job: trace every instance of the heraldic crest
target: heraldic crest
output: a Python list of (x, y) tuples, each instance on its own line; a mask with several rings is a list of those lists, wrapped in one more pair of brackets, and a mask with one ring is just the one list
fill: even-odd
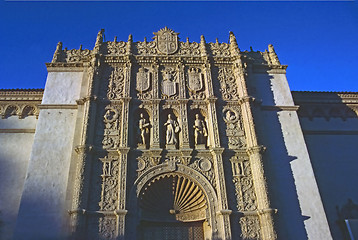
[(164, 54), (171, 54), (175, 53), (178, 49), (178, 34), (180, 33), (176, 33), (172, 30), (166, 27), (162, 29), (161, 29), (157, 32), (152, 33), (156, 36), (154, 38), (157, 45), (157, 47), (158, 51)]

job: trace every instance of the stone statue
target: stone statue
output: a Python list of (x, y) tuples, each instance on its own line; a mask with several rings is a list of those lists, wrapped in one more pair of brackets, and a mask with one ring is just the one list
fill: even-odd
[(140, 137), (139, 142), (142, 146), (147, 147), (148, 145), (149, 131), (150, 125), (149, 121), (145, 119), (143, 113), (140, 114), (140, 119), (138, 124), (139, 126), (140, 133)]
[(207, 131), (206, 125), (204, 121), (199, 118), (199, 114), (196, 114), (195, 116), (194, 127), (193, 125), (194, 130), (194, 134), (195, 146), (204, 145), (204, 147), (206, 143)]
[(168, 114), (168, 119), (164, 126), (166, 126), (166, 142), (167, 146), (170, 145), (175, 146), (175, 145), (178, 141), (176, 135), (180, 130), (180, 128), (178, 123), (176, 120), (172, 119), (172, 115), (170, 114)]

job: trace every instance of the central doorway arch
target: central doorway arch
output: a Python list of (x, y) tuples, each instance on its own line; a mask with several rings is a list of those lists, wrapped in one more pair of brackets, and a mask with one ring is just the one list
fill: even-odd
[(208, 208), (208, 204), (207, 199), (201, 188), (195, 183), (189, 179), (183, 176), (175, 174), (165, 174), (156, 177), (147, 182), (143, 187), (138, 198), (138, 203), (141, 211), (140, 230), (139, 238), (147, 240), (156, 239), (170, 240), (185, 239), (200, 240), (204, 239), (205, 225), (205, 221)]

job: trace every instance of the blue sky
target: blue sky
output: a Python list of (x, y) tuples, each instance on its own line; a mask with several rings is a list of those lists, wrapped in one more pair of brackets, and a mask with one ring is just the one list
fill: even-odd
[(200, 35), (204, 35), (207, 41), (214, 42), (216, 37), (221, 42), (228, 42), (229, 30), (234, 32), (241, 50), (249, 50), (251, 45), (254, 50), (264, 51), (269, 43), (273, 44), (282, 64), (288, 65), (287, 75), (291, 90), (323, 91), (358, 91), (358, 5), (355, 1), (325, 2), (265, 2), (241, 2), (237, 1), (219, 2), (186, 2), (125, 2), (121, 1), (101, 2), (59, 2), (1, 1), (0, 6), (0, 24), (1, 28), (0, 41), (0, 88), (44, 88), (46, 79), (47, 71), (44, 62), (50, 62), (58, 41), (62, 41), (65, 48), (78, 48), (82, 44), (84, 48), (93, 48), (97, 33), (101, 28), (105, 29), (106, 40), (113, 40), (114, 36), (126, 41), (129, 34), (133, 34), (134, 41), (142, 41), (144, 37), (151, 39), (154, 31), (166, 26), (180, 33), (179, 37), (184, 41), (188, 36), (191, 41), (200, 41)]

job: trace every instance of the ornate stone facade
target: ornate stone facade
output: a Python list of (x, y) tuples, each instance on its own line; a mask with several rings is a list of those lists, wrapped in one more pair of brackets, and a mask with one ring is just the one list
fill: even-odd
[[(133, 42), (130, 35), (127, 42), (103, 42), (103, 31), (99, 32), (94, 50), (62, 50), (62, 43), (59, 43), (52, 61), (47, 68), (84, 68), (89, 74), (88, 99), (85, 103), (82, 141), (85, 146), (79, 155), (75, 180), (71, 214), (73, 237), (92, 234), (107, 239), (121, 238), (134, 239), (146, 234), (135, 229), (146, 229), (145, 222), (158, 221), (199, 222), (206, 226), (204, 239), (234, 239), (231, 229), (240, 229), (244, 239), (274, 239), (275, 234), (268, 196), (262, 167), (260, 147), (257, 142), (251, 112), (251, 103), (246, 89), (247, 53), (239, 51), (234, 34), (230, 32), (230, 43), (206, 43), (202, 35), (200, 43), (179, 41), (178, 34), (169, 28), (164, 28), (155, 33), (154, 41)], [(284, 69), (279, 62), (271, 46), (267, 58), (267, 68)], [(231, 200), (235, 205), (234, 209), (229, 203), (226, 187), (227, 181), (235, 185), (236, 198)], [(163, 202), (163, 209), (154, 201), (167, 191), (168, 202)], [(157, 207), (163, 218), (153, 217), (148, 213)], [(229, 221), (232, 215), (243, 214), (238, 222)], [(98, 232), (94, 233), (88, 219), (93, 224), (98, 221)], [(224, 166), (231, 166), (231, 174), (224, 172)], [(171, 185), (176, 186), (171, 194)], [(99, 176), (103, 181), (97, 181)]]
[[(274, 122), (269, 117), (295, 116), (298, 107), (284, 98), (285, 102), (275, 96), (268, 98), (276, 103), (267, 104), (264, 93), (261, 100), (250, 95), (271, 87), (261, 87), (262, 75), (272, 81), (272, 92), (280, 80), (277, 76), (284, 76), (286, 67), (281, 64), (271, 44), (265, 52), (240, 51), (233, 32), (229, 32), (229, 43), (207, 43), (203, 35), (198, 42), (180, 41), (179, 34), (166, 27), (154, 33), (154, 41), (133, 42), (131, 34), (126, 41), (104, 41), (104, 29), (99, 32), (93, 50), (83, 49), (63, 49), (61, 41), (57, 46), (51, 63), (46, 64), (51, 75), (48, 81), (66, 81), (77, 86), (70, 97), (60, 95), (61, 101), (45, 95), (41, 104), (42, 92), (33, 91), (24, 96), (16, 92), (0, 94), (0, 113), (4, 119), (16, 114), (20, 118), (30, 115), (39, 116), (40, 125), (54, 114), (67, 114), (62, 126), (72, 127), (73, 131), (62, 137), (72, 139), (71, 145), (65, 149), (58, 147), (61, 152), (71, 152), (67, 160), (59, 160), (59, 169), (66, 174), (62, 180), (66, 199), (61, 206), (69, 213), (63, 221), (68, 229), (68, 237), (75, 239), (170, 239), (164, 236), (174, 236), (178, 239), (277, 239), (276, 210), (271, 204), (270, 193), (276, 194), (276, 204), (287, 205), (277, 200), (278, 190), (269, 185), (266, 172), (267, 162), (263, 159), (280, 160), (284, 154), (278, 154), (280, 143), (274, 143), (276, 134), (265, 138), (265, 124)], [(357, 94), (342, 95), (348, 107), (344, 110), (333, 104), (328, 112), (320, 111), (318, 104), (307, 103), (300, 99), (300, 93), (293, 93), (303, 107), (297, 113), (304, 118), (325, 117), (356, 118), (358, 101)], [(285, 154), (291, 154), (291, 145), (297, 145), (300, 150), (306, 148), (304, 142), (291, 141), (286, 135), (284, 148)], [(298, 120), (280, 120), (280, 133), (286, 134), (285, 127), (294, 121), (294, 131), (299, 125)], [(308, 166), (302, 180), (315, 184)], [(44, 126), (35, 140), (34, 149), (44, 143), (36, 139), (48, 130)], [(42, 159), (50, 153), (36, 151), (32, 158)], [(302, 194), (298, 189), (298, 198), (302, 211), (306, 211)], [(278, 222), (282, 228), (286, 213), (284, 209)], [(297, 152), (297, 157), (305, 160), (306, 152)], [(269, 145), (266, 156), (262, 142)], [(271, 180), (282, 176), (271, 173)], [(296, 178), (297, 190), (301, 185), (300, 179)], [(318, 196), (318, 191), (315, 187), (312, 195)], [(72, 122), (66, 119), (72, 115)], [(293, 167), (293, 175), (298, 174)], [(323, 228), (328, 224), (322, 222)]]

